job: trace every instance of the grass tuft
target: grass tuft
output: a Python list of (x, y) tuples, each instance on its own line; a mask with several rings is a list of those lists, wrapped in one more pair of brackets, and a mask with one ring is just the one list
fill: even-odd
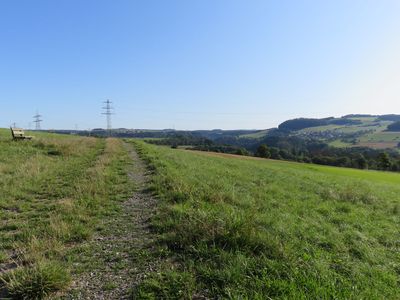
[(51, 261), (42, 261), (30, 266), (26, 266), (20, 267), (2, 276), (1, 279), (4, 283), (7, 290), (10, 296), (16, 299), (42, 299), (54, 292), (61, 290), (66, 287), (67, 287), (71, 279), (69, 274), (65, 267), (57, 262)]
[(8, 258), (8, 256), (5, 252), (1, 251), (0, 252), (0, 263), (4, 263)]
[(345, 202), (367, 204), (372, 204), (376, 202), (377, 198), (375, 194), (368, 188), (370, 187), (360, 184), (351, 184), (353, 185), (337, 186), (333, 188), (331, 187), (325, 189), (320, 193), (322, 198), (326, 200), (342, 201)]
[(185, 272), (177, 272), (172, 270), (161, 273), (154, 273), (147, 277), (138, 288), (132, 294), (132, 299), (192, 299), (194, 294), (195, 285), (195, 281), (191, 273)]

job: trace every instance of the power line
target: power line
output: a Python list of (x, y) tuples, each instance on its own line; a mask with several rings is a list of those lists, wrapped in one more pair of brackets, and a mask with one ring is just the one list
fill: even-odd
[(43, 120), (41, 119), (42, 115), (40, 115), (37, 111), (36, 115), (33, 116), (34, 120), (33, 122), (35, 123), (35, 130), (41, 130), (41, 123)]
[(161, 110), (149, 108), (140, 108), (141, 113), (142, 112), (156, 113), (165, 114), (169, 114), (169, 115), (173, 114), (204, 115), (241, 115), (245, 116), (249, 115), (252, 116), (256, 115), (267, 116), (275, 116), (277, 115), (282, 116), (282, 114), (278, 114), (269, 112), (255, 112), (257, 111), (249, 112), (233, 112), (211, 111), (171, 111)]
[(104, 101), (105, 106), (102, 107), (103, 111), (102, 115), (106, 115), (107, 121), (107, 126), (108, 136), (111, 136), (112, 128), (111, 119), (111, 115), (114, 114), (113, 111), (112, 103), (111, 101), (107, 99), (107, 101)]

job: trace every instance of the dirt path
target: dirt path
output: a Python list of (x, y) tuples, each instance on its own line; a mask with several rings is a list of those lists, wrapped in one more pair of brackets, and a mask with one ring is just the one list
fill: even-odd
[(87, 244), (82, 251), (82, 261), (88, 265), (91, 272), (86, 272), (73, 282), (72, 289), (65, 299), (127, 299), (130, 293), (141, 280), (145, 274), (153, 269), (156, 264), (151, 257), (150, 253), (153, 242), (149, 227), (149, 219), (155, 212), (156, 199), (145, 190), (149, 179), (149, 174), (145, 165), (131, 145), (125, 144), (133, 161), (133, 169), (129, 174), (130, 179), (134, 181), (137, 188), (132, 197), (120, 204), (122, 210), (111, 217), (107, 217), (103, 223), (104, 230), (97, 234), (94, 239)]

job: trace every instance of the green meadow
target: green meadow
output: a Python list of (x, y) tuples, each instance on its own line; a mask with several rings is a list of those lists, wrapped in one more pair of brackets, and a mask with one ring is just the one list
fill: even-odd
[(148, 275), (134, 295), (138, 298), (150, 299), (169, 298), (192, 298), (200, 295), (212, 298), (245, 299), (397, 299), (400, 292), (399, 280), (400, 272), (399, 232), (400, 226), (400, 174), (329, 167), (188, 151), (155, 146), (136, 141), (135, 145), (154, 173), (152, 188), (160, 197), (159, 212), (152, 222), (155, 231), (159, 236), (160, 245), (167, 247), (165, 264), (157, 271)]
[(262, 138), (266, 136), (270, 130), (268, 129), (266, 130), (261, 130), (255, 133), (248, 134), (244, 134), (239, 136), (241, 138), (252, 138), (257, 139)]
[[(191, 299), (196, 298), (227, 299), (398, 299), (400, 272), (400, 200), (400, 174), (396, 173), (339, 168), (213, 153), (184, 150), (152, 145), (140, 140), (125, 140), (137, 149), (152, 175), (148, 189), (159, 201), (151, 220), (151, 237), (155, 245), (138, 253), (132, 243), (132, 253), (139, 268), (144, 266), (143, 260), (158, 262), (140, 276), (139, 285), (129, 292), (133, 299)], [(96, 269), (99, 263), (94, 257), (82, 258), (85, 242), (91, 241), (96, 233), (102, 230), (102, 220), (116, 220), (121, 211), (120, 202), (132, 195), (136, 185), (128, 177), (132, 163), (122, 139), (101, 139), (33, 132), (33, 141), (11, 141), (9, 130), (0, 130), (0, 298), (6, 295), (12, 299), (37, 299), (62, 297), (79, 275)], [(109, 260), (109, 252), (97, 254)], [(118, 268), (131, 268), (135, 266), (119, 264)], [(110, 282), (106, 288), (115, 288)]]
[(367, 135), (361, 138), (360, 140), (364, 142), (400, 142), (400, 132), (388, 132), (384, 131), (382, 132), (378, 132)]
[(0, 130), (0, 299), (4, 293), (14, 299), (41, 299), (66, 288), (73, 279), (71, 275), (74, 271), (73, 264), (75, 260), (73, 249), (82, 242), (90, 239), (100, 220), (118, 207), (114, 204), (130, 192), (125, 169), (129, 162), (121, 141), (114, 139), (100, 139), (37, 133), (29, 133), (36, 136), (32, 141), (12, 141), (9, 130)]

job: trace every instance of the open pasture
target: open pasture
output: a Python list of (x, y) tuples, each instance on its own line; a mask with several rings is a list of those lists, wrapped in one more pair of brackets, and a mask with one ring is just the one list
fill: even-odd
[(400, 174), (347, 169), (233, 156), (171, 149), (134, 142), (155, 173), (153, 187), (163, 200), (158, 216), (153, 221), (154, 228), (160, 235), (160, 241), (168, 247), (170, 259), (162, 271), (153, 273), (142, 284), (138, 292), (141, 297), (170, 298), (181, 296), (188, 298), (200, 294), (212, 297), (257, 299), (396, 299), (400, 293), (399, 282), (400, 258), (399, 254), (400, 202)]
[(7, 294), (13, 298), (36, 299), (66, 288), (70, 284), (74, 258), (70, 251), (78, 244), (90, 238), (95, 230), (100, 218), (116, 209), (116, 201), (129, 191), (125, 171), (127, 160), (121, 140), (87, 138), (72, 136), (63, 136), (33, 132), (35, 138), (30, 141), (12, 141), (9, 130), (0, 130), (0, 292), (0, 296)]

